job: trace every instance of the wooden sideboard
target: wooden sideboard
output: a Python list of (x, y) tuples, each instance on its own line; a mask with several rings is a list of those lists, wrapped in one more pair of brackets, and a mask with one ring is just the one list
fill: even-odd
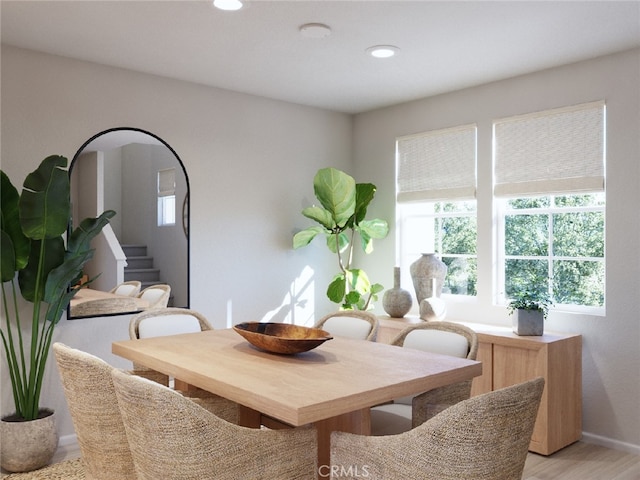
[[(447, 320), (463, 324), (477, 332), (479, 344), (477, 359), (483, 363), (483, 374), (473, 380), (472, 395), (476, 395), (525, 381), (541, 375), (546, 382), (529, 450), (544, 455), (549, 455), (580, 439), (582, 427), (582, 335), (546, 332), (541, 336), (517, 336), (510, 328)], [(409, 324), (422, 322), (419, 318), (413, 317), (394, 319), (387, 316), (379, 316), (380, 328), (377, 341), (388, 343), (404, 328)]]

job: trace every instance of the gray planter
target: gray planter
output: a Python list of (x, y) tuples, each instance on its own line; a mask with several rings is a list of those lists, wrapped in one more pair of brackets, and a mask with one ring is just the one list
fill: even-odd
[(31, 421), (7, 421), (6, 417), (0, 421), (1, 465), (4, 470), (11, 472), (27, 472), (35, 470), (49, 464), (56, 451), (58, 443), (58, 437), (54, 412), (49, 411), (50, 415)]
[(516, 309), (512, 315), (513, 323), (513, 332), (522, 336), (539, 336), (543, 335), (544, 325), (544, 317), (542, 311), (534, 310), (530, 310)]

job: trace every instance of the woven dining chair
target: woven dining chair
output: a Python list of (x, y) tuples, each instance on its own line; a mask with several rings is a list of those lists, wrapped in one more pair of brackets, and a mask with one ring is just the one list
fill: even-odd
[[(143, 338), (147, 338), (184, 333), (192, 333), (202, 331), (211, 330), (212, 326), (205, 316), (194, 310), (182, 308), (168, 307), (168, 308), (147, 310), (133, 316), (130, 321), (129, 326), (129, 337), (133, 340)], [(144, 366), (134, 363), (133, 368), (136, 373), (144, 372), (145, 376), (165, 385), (169, 386), (169, 376), (152, 370)]]
[[(395, 399), (392, 403), (376, 406), (371, 409), (371, 427), (372, 435), (388, 435), (401, 433), (416, 427), (452, 405), (470, 397), (472, 383), (472, 379), (465, 381), (436, 388), (418, 395)], [(392, 345), (423, 350), (431, 352), (475, 360), (477, 355), (478, 345), (477, 334), (468, 327), (456, 323), (440, 321), (432, 321), (411, 325), (402, 330), (392, 341)]]
[(140, 298), (149, 302), (147, 309), (151, 309), (166, 308), (170, 299), (171, 287), (166, 284), (155, 284), (157, 285), (152, 285), (142, 290), (137, 296)]
[[(131, 340), (186, 333), (194, 333), (202, 331), (213, 330), (212, 326), (205, 316), (196, 310), (173, 307), (147, 310), (133, 316), (129, 324), (129, 335)], [(180, 390), (182, 394), (192, 398), (208, 399), (212, 402), (217, 402), (217, 409), (218, 415), (233, 423), (237, 423), (239, 413), (237, 403), (228, 400), (206, 391), (197, 389), (184, 389), (181, 383), (175, 382), (166, 375), (133, 362), (133, 373), (144, 377), (167, 386), (173, 386), (177, 383), (176, 387)]]
[(321, 318), (313, 327), (325, 330), (333, 335), (371, 341), (376, 341), (379, 325), (379, 321), (375, 314), (367, 311), (353, 310), (342, 310), (328, 314)]
[(113, 293), (119, 295), (135, 297), (140, 293), (141, 289), (141, 281), (132, 280), (123, 282), (118, 285), (110, 290), (110, 293)]
[[(111, 375), (114, 368), (103, 360), (93, 355), (67, 346), (61, 343), (53, 343), (53, 348), (65, 395), (79, 444), (84, 472), (87, 479), (100, 480), (137, 480), (133, 466), (133, 462), (116, 398)], [(229, 402), (219, 397), (208, 397), (200, 398), (196, 395), (186, 399), (222, 417), (232, 420), (237, 417), (237, 410), (229, 410)]]
[(309, 427), (280, 430), (254, 429), (243, 427), (227, 422), (189, 401), (174, 391), (157, 383), (115, 369), (112, 374), (119, 406), (129, 441), (138, 479), (155, 480), (163, 478), (186, 480), (214, 479), (219, 480), (235, 480), (245, 478), (254, 480), (267, 479), (308, 480), (317, 476), (317, 436), (315, 428)]
[(98, 480), (136, 480), (136, 476), (128, 443), (117, 402), (111, 378), (112, 367), (102, 360), (92, 355), (69, 347), (60, 343), (54, 343), (53, 349), (72, 420), (75, 429), (85, 471), (87, 478)]
[(517, 480), (521, 479), (544, 385), (544, 379), (540, 377), (523, 383), (470, 398), (452, 406), (416, 428), (397, 435), (376, 437), (337, 432), (331, 433), (331, 464), (334, 468), (331, 478), (340, 478), (340, 467), (359, 466), (367, 470), (359, 472), (369, 480), (405, 480), (409, 479), (432, 480)]

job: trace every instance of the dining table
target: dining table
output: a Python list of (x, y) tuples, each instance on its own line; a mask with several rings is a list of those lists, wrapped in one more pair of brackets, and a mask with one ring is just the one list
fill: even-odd
[(236, 402), (239, 407), (239, 423), (244, 426), (258, 428), (262, 425), (270, 427), (297, 427), (311, 424), (316, 427), (318, 436), (318, 467), (330, 464), (330, 434), (335, 430), (367, 435), (371, 434), (370, 407), (399, 398), (470, 379), (483, 373), (481, 362), (380, 343), (335, 336), (312, 350), (292, 355), (267, 353), (253, 346), (232, 329), (215, 329), (201, 332), (113, 342), (112, 353), (174, 378), (187, 385), (208, 391)]

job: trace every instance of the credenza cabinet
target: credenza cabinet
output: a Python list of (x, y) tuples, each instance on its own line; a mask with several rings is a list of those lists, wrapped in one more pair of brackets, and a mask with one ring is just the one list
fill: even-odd
[[(582, 427), (582, 339), (580, 335), (548, 332), (541, 336), (518, 336), (507, 327), (499, 327), (463, 322), (457, 322), (471, 327), (478, 335), (479, 346), (477, 358), (483, 365), (483, 374), (473, 380), (472, 395), (477, 395), (525, 381), (540, 376), (544, 377), (546, 382), (529, 450), (544, 455), (549, 455), (580, 439)], [(405, 326), (421, 321), (412, 317), (397, 319), (381, 316), (378, 341), (389, 343)]]

